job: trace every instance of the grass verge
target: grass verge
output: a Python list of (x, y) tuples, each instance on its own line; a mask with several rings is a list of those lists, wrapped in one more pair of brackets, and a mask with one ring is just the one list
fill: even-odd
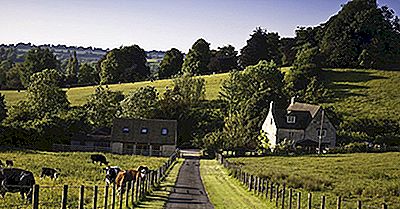
[(139, 204), (136, 208), (143, 208), (160, 209), (164, 208), (168, 200), (168, 197), (170, 193), (170, 189), (174, 186), (178, 176), (179, 170), (183, 162), (183, 159), (178, 159), (174, 164), (171, 169), (167, 171), (167, 177), (162, 181), (160, 185), (156, 188), (141, 202)]
[(220, 165), (214, 160), (201, 160), (200, 165), (200, 170), (201, 176), (210, 200), (216, 209), (257, 209), (274, 208), (273, 205), (264, 198), (246, 190), (244, 186), (237, 180), (230, 176), (228, 171)]

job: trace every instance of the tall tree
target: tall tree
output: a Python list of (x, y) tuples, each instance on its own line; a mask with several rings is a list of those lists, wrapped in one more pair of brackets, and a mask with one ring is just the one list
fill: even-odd
[(78, 84), (82, 84), (89, 85), (99, 83), (100, 79), (99, 75), (97, 71), (91, 64), (87, 63), (81, 63), (80, 68), (79, 66), (78, 80)]
[(152, 86), (145, 86), (147, 87), (142, 87), (130, 93), (121, 103), (122, 112), (122, 116), (130, 118), (144, 118), (146, 119), (155, 118), (158, 112), (159, 108), (159, 104), (158, 91)]
[(120, 103), (124, 98), (123, 94), (119, 91), (114, 92), (109, 89), (110, 88), (99, 86), (95, 89), (95, 93), (90, 96), (87, 103), (84, 106), (84, 107), (88, 113), (88, 117), (89, 121), (93, 126), (98, 127), (111, 127), (113, 118), (117, 117), (121, 112), (121, 108)]
[(33, 48), (26, 53), (24, 62), (23, 63), (23, 67), (21, 70), (20, 74), (21, 80), (24, 86), (27, 88), (30, 82), (30, 77), (35, 73), (40, 72), (46, 69), (54, 69), (58, 71), (60, 70), (60, 63), (57, 59), (55, 55), (48, 49), (43, 49), (39, 47), (40, 48)]
[(158, 72), (158, 77), (161, 79), (169, 78), (174, 75), (176, 75), (181, 71), (183, 63), (183, 54), (178, 49), (174, 48), (172, 48), (166, 52), (164, 57), (160, 64), (160, 68)]
[(267, 30), (261, 28), (257, 28), (252, 32), (254, 32), (249, 40), (247, 40), (247, 44), (241, 50), (241, 54), (239, 57), (240, 66), (244, 68), (251, 65), (256, 65), (260, 60), (264, 60), (269, 61), (273, 60), (274, 62), (279, 64), (281, 60), (280, 55), (279, 49), (280, 45), (279, 40), (279, 35), (276, 33), (267, 33)]
[(210, 61), (211, 56), (210, 47), (209, 48), (210, 43), (206, 42), (204, 39), (200, 38), (193, 44), (186, 57), (184, 60), (183, 66), (182, 68), (182, 72), (191, 74), (196, 75), (209, 74), (210, 70), (208, 69), (208, 65)]
[(132, 45), (134, 46), (122, 47), (118, 49), (114, 49), (109, 52), (105, 56), (105, 58), (100, 60), (100, 64), (101, 72), (100, 70), (101, 83), (105, 84), (123, 82), (132, 82), (145, 80), (149, 78), (150, 74), (149, 69), (146, 64), (147, 61), (145, 51), (137, 45)]
[(238, 57), (237, 55), (238, 53), (233, 46), (230, 45), (222, 47), (218, 47), (218, 51), (212, 52), (212, 56), (209, 63), (208, 68), (213, 72), (220, 72), (218, 73), (224, 72), (228, 72), (231, 70), (237, 69), (238, 67)]
[(5, 101), (4, 94), (3, 96), (0, 92), (0, 124), (7, 116), (7, 110)]
[(78, 80), (79, 65), (76, 53), (76, 51), (74, 51), (72, 56), (70, 56), (70, 57), (67, 64), (66, 69), (66, 75), (67, 83), (70, 84), (76, 84)]

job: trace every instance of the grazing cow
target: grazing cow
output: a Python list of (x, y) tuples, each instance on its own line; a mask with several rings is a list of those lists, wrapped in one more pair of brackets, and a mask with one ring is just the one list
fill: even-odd
[(41, 179), (47, 176), (47, 177), (51, 177), (49, 178), (56, 180), (58, 178), (59, 174), (59, 172), (55, 169), (54, 168), (42, 167), (42, 171), (40, 177)]
[(100, 166), (101, 165), (103, 164), (108, 165), (109, 162), (107, 161), (105, 156), (100, 154), (92, 154), (91, 157), (92, 163), (99, 162), (100, 162)]
[(115, 182), (116, 183), (118, 192), (122, 195), (123, 191), (124, 192), (122, 188), (127, 184), (127, 182), (135, 181), (139, 178), (145, 178), (145, 177), (149, 170), (148, 167), (144, 166), (139, 166), (137, 170), (132, 170), (120, 171), (117, 176)]
[(6, 166), (9, 167), (13, 167), (14, 165), (13, 161), (11, 160), (6, 160)]
[(108, 185), (112, 183), (115, 183), (116, 178), (118, 174), (121, 170), (120, 167), (116, 166), (108, 166), (102, 170), (105, 170), (106, 174), (106, 184)]
[(31, 202), (32, 198), (33, 186), (35, 182), (34, 176), (32, 172), (16, 168), (2, 168), (4, 169), (0, 169), (0, 179), (1, 183), (0, 188), (0, 194), (4, 199), (4, 197), (7, 191), (8, 192), (14, 193), (19, 192), (21, 196), (22, 199), (24, 199), (26, 194), (26, 196), (28, 201)]

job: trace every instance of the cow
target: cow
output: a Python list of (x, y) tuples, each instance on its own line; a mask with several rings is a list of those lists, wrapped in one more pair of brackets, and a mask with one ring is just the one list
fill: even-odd
[(112, 183), (115, 183), (116, 178), (118, 174), (121, 170), (121, 168), (117, 166), (108, 166), (105, 168), (102, 169), (105, 170), (106, 174), (106, 185), (108, 185)]
[(92, 154), (91, 157), (92, 163), (99, 162), (100, 162), (100, 166), (101, 165), (103, 164), (108, 165), (109, 162), (107, 161), (105, 156), (100, 154)]
[(0, 188), (0, 194), (4, 199), (4, 197), (7, 191), (8, 192), (14, 193), (19, 192), (21, 196), (22, 199), (24, 199), (26, 194), (26, 196), (28, 201), (31, 202), (32, 198), (33, 186), (35, 182), (34, 176), (32, 172), (17, 168), (3, 168), (1, 169), (0, 170), (0, 179), (1, 183)]
[(120, 171), (117, 176), (115, 182), (117, 189), (117, 190), (121, 196), (122, 195), (124, 191), (123, 188), (127, 183), (128, 182), (132, 182), (130, 181), (137, 182), (135, 181), (140, 178), (144, 179), (149, 170), (148, 167), (144, 166), (139, 166), (137, 170), (131, 169), (133, 170), (130, 170)]
[(47, 177), (51, 177), (49, 178), (56, 180), (58, 178), (59, 174), (59, 172), (55, 169), (54, 168), (42, 167), (42, 169), (40, 177), (42, 179), (47, 176)]
[(13, 167), (14, 165), (13, 161), (11, 160), (6, 160), (6, 166), (9, 167)]

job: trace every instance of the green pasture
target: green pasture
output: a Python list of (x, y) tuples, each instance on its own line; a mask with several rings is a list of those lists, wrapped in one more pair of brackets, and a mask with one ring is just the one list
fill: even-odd
[(328, 208), (335, 208), (336, 200), (336, 196), (342, 196), (344, 200), (343, 208), (356, 208), (356, 200), (361, 200), (364, 205), (379, 208), (382, 203), (387, 203), (390, 208), (400, 208), (400, 152), (395, 152), (391, 153), (370, 153), (344, 154), (317, 156), (285, 157), (258, 157), (230, 158), (227, 160), (240, 166), (242, 170), (251, 174), (270, 179), (274, 182), (285, 183), (297, 191), (303, 193), (304, 206), (308, 192), (312, 192), (314, 197), (313, 201), (316, 206), (320, 203), (320, 197), (323, 195), (327, 196), (327, 200)]
[[(104, 205), (105, 175), (103, 169), (105, 165), (93, 164), (90, 159), (92, 153), (74, 152), (62, 152), (58, 153), (52, 152), (26, 151), (18, 151), (4, 152), (0, 152), (0, 160), (14, 160), (14, 167), (21, 168), (32, 172), (35, 176), (36, 184), (40, 185), (39, 202), (42, 208), (53, 208), (61, 206), (61, 197), (63, 185), (69, 185), (68, 205), (72, 208), (77, 208), (79, 193), (79, 186), (85, 185), (85, 202), (88, 208), (92, 203), (94, 186), (97, 185), (99, 193), (98, 198), (98, 206)], [(107, 152), (106, 156), (111, 165), (117, 165), (124, 169), (134, 169), (141, 165), (146, 165), (151, 169), (155, 169), (162, 165), (168, 159), (161, 157), (154, 157), (136, 156), (109, 154)], [(0, 199), (0, 208), (31, 208), (23, 200), (22, 202), (18, 193), (7, 193), (4, 199)], [(58, 180), (52, 180), (49, 178), (40, 179), (41, 167), (49, 167), (59, 169), (61, 174)], [(112, 193), (110, 188), (109, 193)]]
[[(367, 70), (357, 69), (324, 69), (323, 76), (328, 83), (328, 87), (332, 92), (331, 99), (323, 104), (325, 106), (332, 105), (346, 117), (383, 117), (396, 120), (400, 120), (400, 95), (398, 91), (400, 80), (400, 71)], [(107, 85), (113, 90), (121, 91), (125, 94), (129, 94), (129, 92), (144, 86), (154, 86), (160, 93), (164, 92), (167, 86), (171, 87), (173, 82), (169, 79), (164, 80), (149, 81), (130, 83)], [(220, 88), (223, 81), (228, 78), (229, 73), (201, 76), (206, 82), (206, 99), (211, 100), (218, 98)], [(81, 105), (85, 103), (87, 99), (94, 91), (94, 86), (80, 87), (66, 89), (69, 100), (72, 105)], [(8, 106), (15, 104), (18, 101), (24, 99), (26, 93), (23, 91), (19, 92), (15, 91), (2, 90), (0, 93), (4, 94)], [(284, 73), (289, 68), (283, 68)]]

